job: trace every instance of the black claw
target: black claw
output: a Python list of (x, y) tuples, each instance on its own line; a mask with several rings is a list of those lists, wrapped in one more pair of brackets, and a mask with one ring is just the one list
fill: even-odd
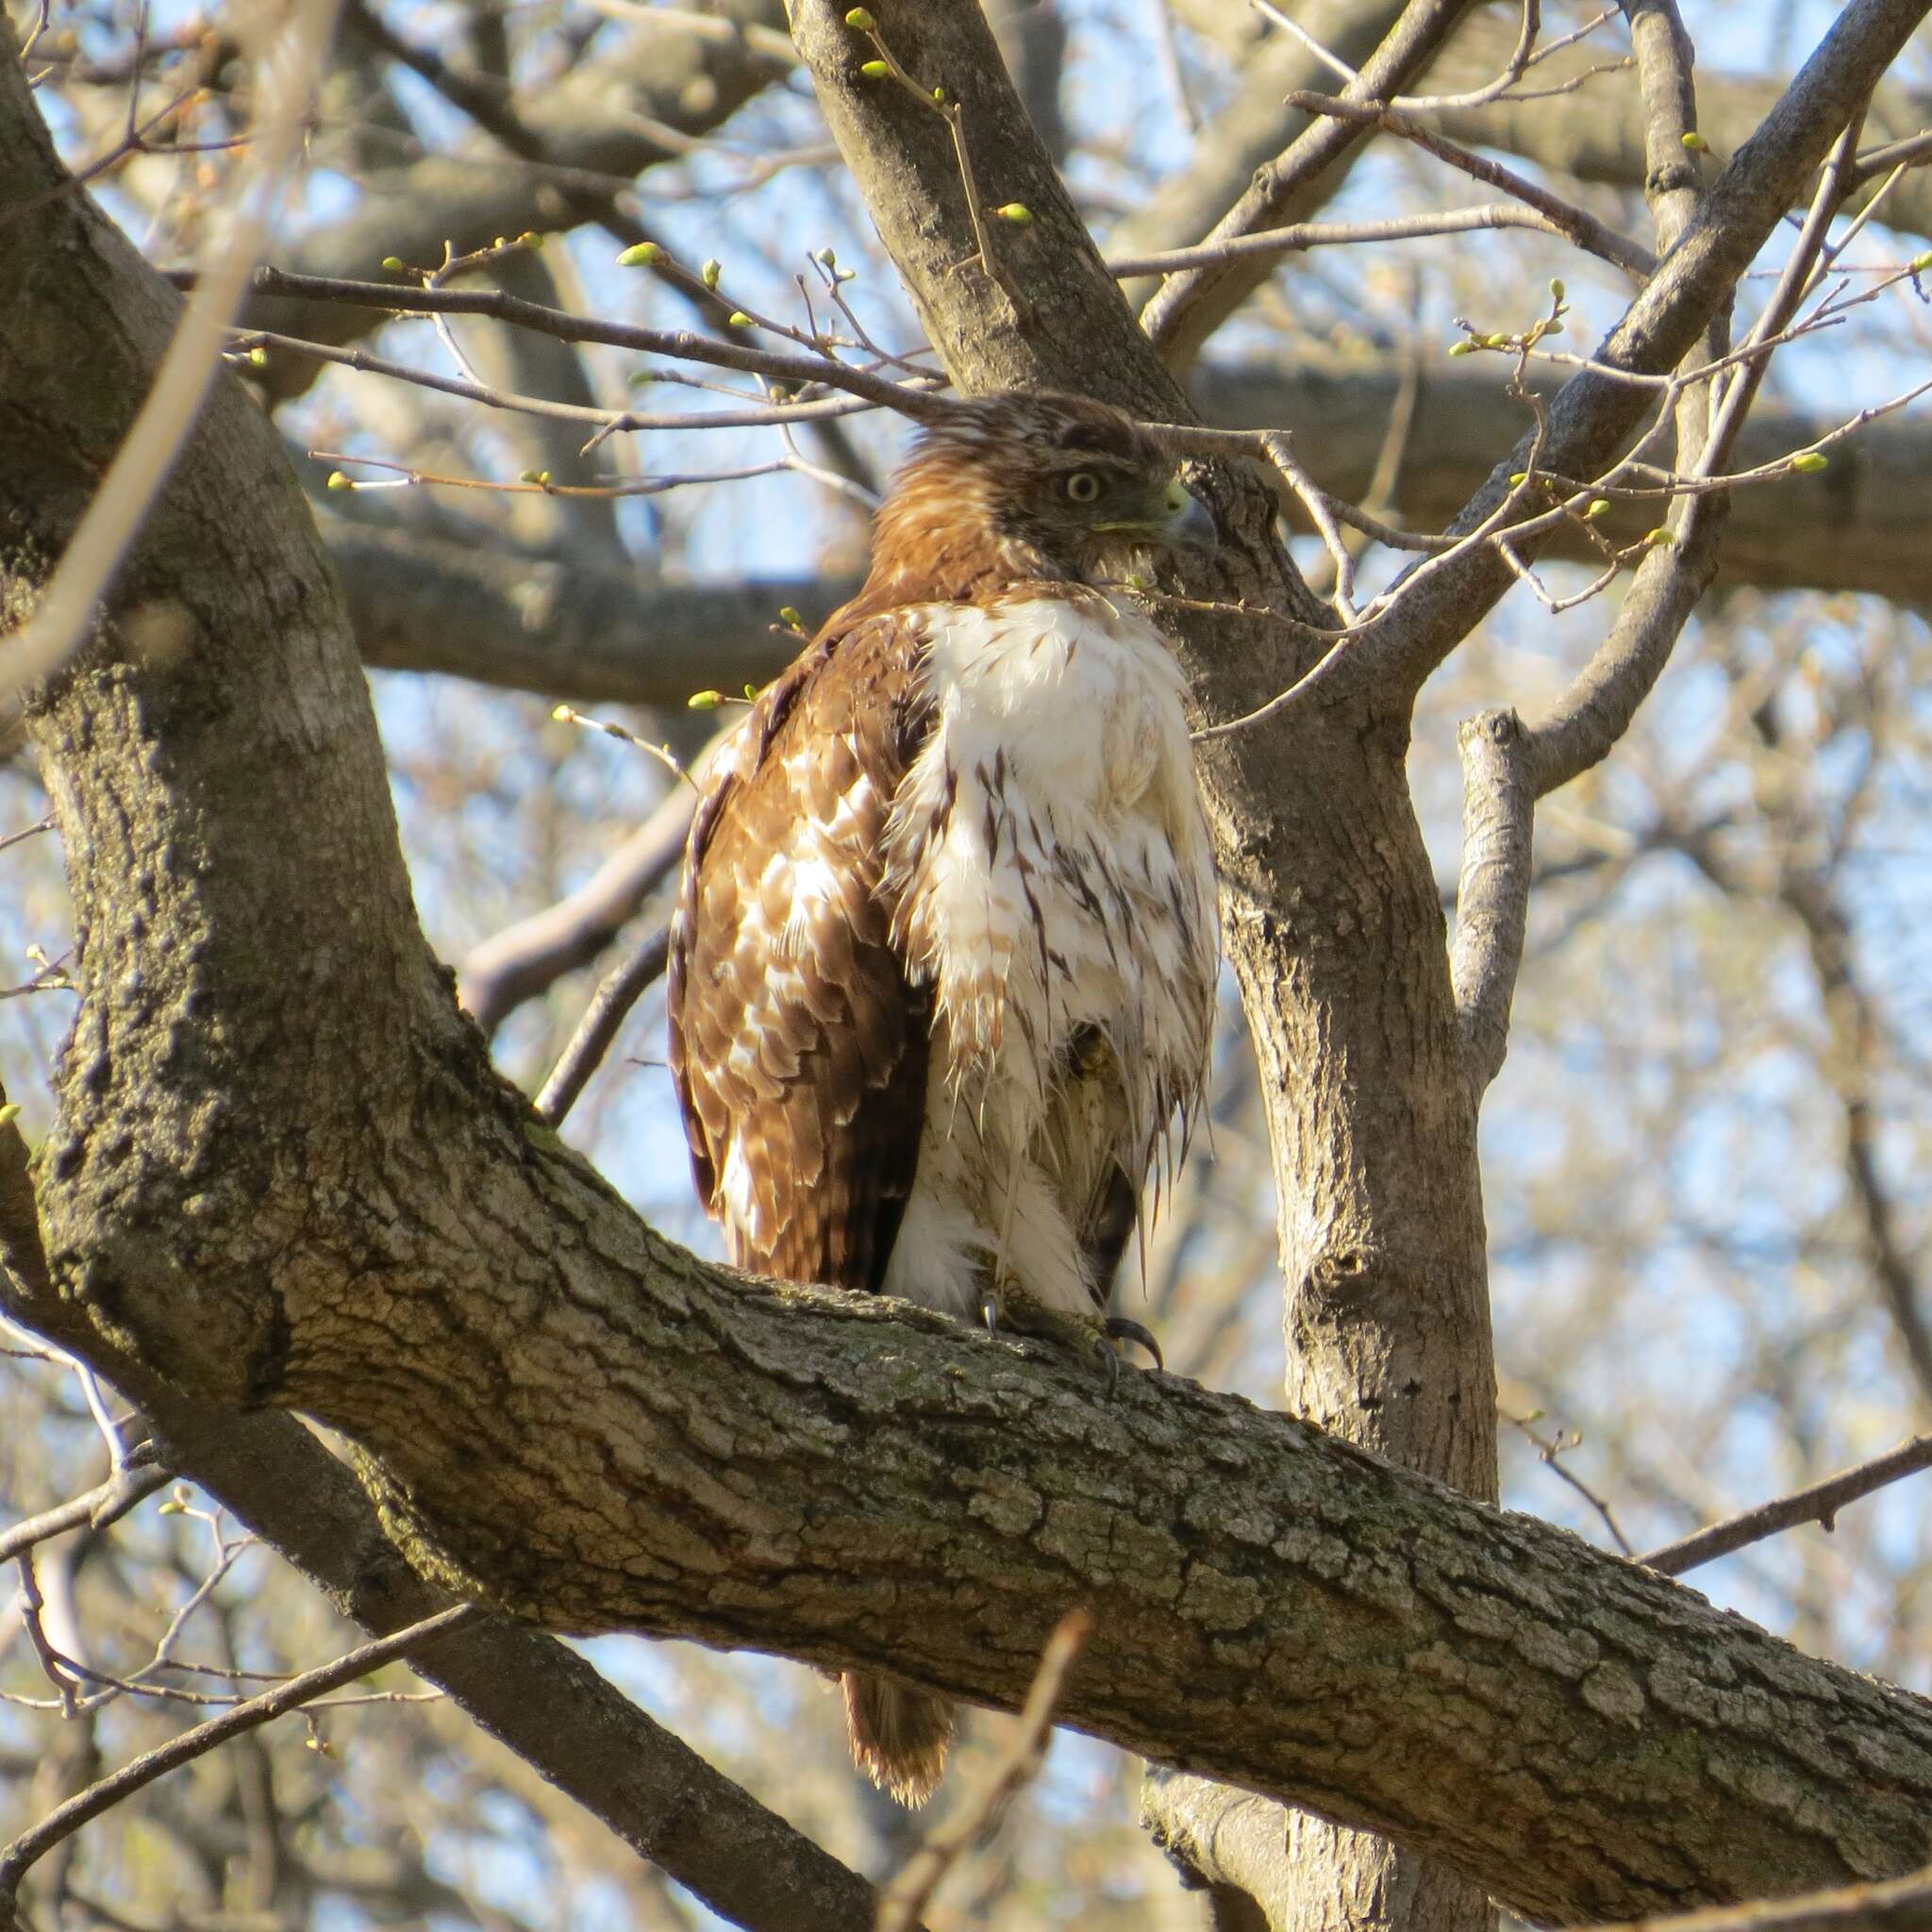
[(998, 1335), (1000, 1308), (997, 1297), (989, 1292), (984, 1298), (981, 1307), (982, 1316), (989, 1334)]
[(1155, 1337), (1144, 1325), (1128, 1318), (1112, 1316), (1107, 1318), (1103, 1324), (1105, 1335), (1110, 1340), (1123, 1340), (1130, 1341), (1144, 1349), (1153, 1359), (1156, 1369), (1164, 1372), (1164, 1361), (1161, 1350)]
[(1119, 1374), (1119, 1360), (1109, 1340), (1104, 1336), (1095, 1339), (1094, 1345), (1106, 1366), (1108, 1376), (1108, 1399), (1112, 1400), (1117, 1392)]

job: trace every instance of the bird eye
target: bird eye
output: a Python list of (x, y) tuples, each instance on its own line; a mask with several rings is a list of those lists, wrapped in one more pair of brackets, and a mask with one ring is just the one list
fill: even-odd
[(1095, 473), (1082, 470), (1074, 473), (1067, 478), (1066, 492), (1070, 500), (1077, 504), (1090, 504), (1097, 500), (1102, 492), (1102, 481)]

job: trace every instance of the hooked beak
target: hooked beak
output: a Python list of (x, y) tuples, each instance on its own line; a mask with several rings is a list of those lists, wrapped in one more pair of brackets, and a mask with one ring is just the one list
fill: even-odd
[(1218, 542), (1218, 532), (1212, 516), (1205, 505), (1176, 479), (1169, 483), (1167, 496), (1170, 513), (1161, 529), (1162, 540), (1169, 544), (1212, 546)]
[(1166, 514), (1158, 518), (1125, 520), (1093, 525), (1095, 531), (1123, 532), (1152, 539), (1166, 545), (1188, 545), (1213, 546), (1219, 538), (1212, 517), (1204, 505), (1175, 478), (1169, 482), (1165, 492)]

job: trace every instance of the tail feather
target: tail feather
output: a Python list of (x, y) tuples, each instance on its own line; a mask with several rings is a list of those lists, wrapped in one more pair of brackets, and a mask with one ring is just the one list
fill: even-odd
[(908, 1807), (923, 1806), (938, 1784), (955, 1727), (955, 1707), (950, 1701), (889, 1677), (848, 1672), (841, 1677), (854, 1762), (878, 1787)]

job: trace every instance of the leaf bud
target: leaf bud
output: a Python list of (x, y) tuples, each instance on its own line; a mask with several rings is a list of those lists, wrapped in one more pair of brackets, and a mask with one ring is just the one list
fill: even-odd
[(666, 252), (659, 244), (652, 242), (644, 242), (625, 249), (615, 258), (615, 265), (622, 267), (645, 267), (654, 266), (665, 258)]

